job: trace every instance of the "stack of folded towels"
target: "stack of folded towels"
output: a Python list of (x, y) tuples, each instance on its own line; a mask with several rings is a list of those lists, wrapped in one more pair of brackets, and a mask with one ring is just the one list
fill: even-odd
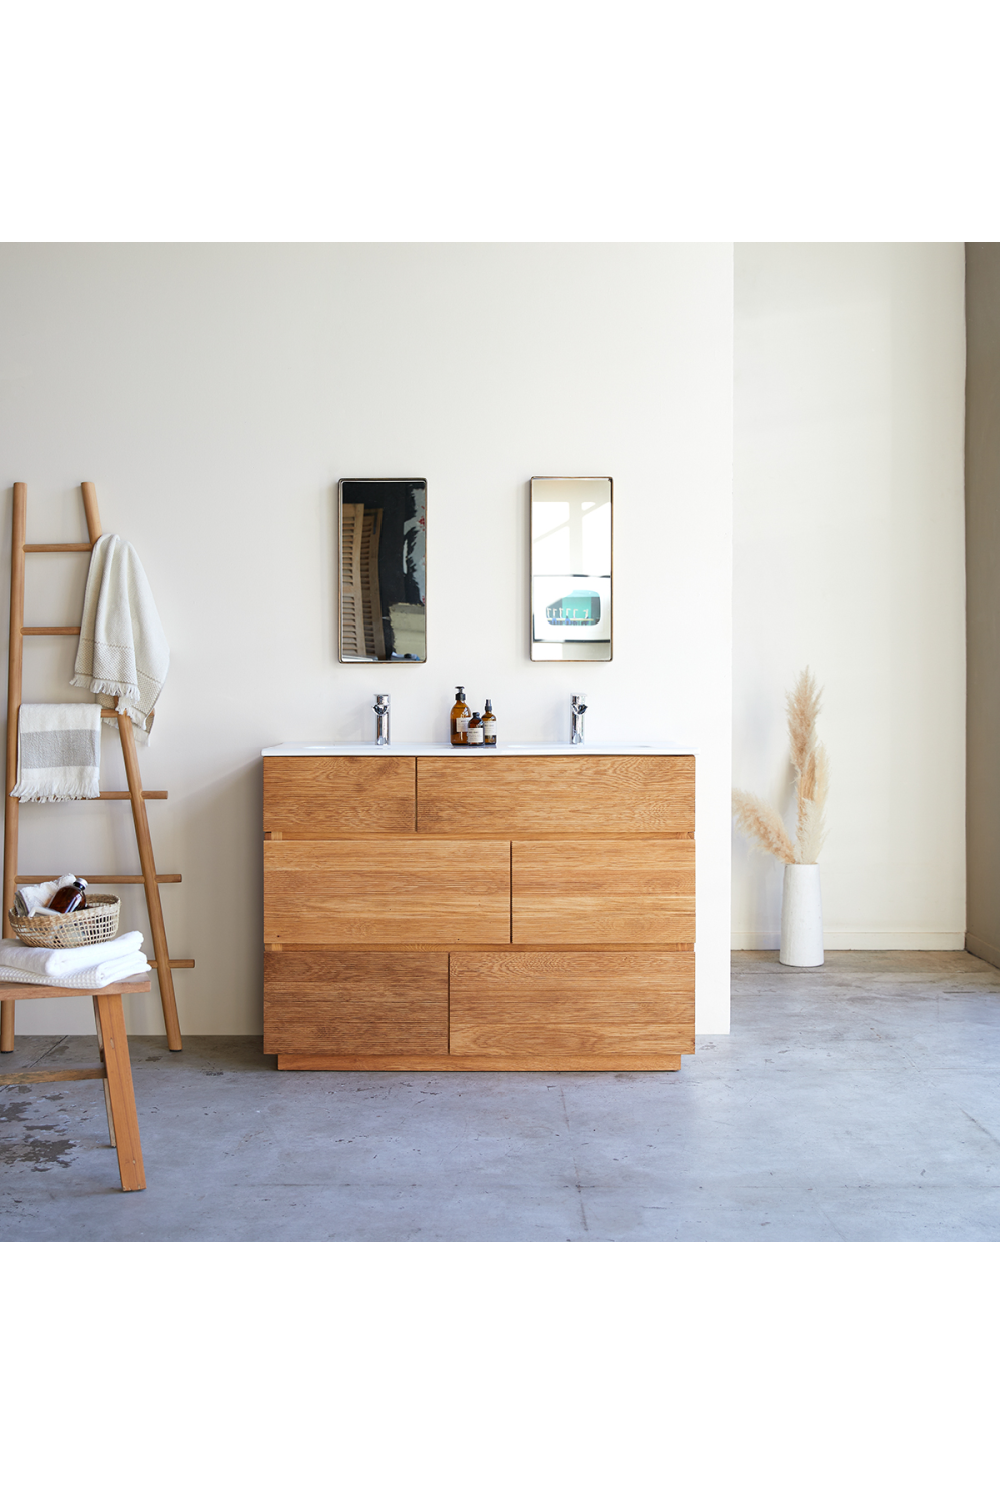
[(0, 941), (0, 982), (44, 984), (90, 992), (150, 972), (150, 966), (141, 950), (143, 934), (134, 930), (104, 942), (65, 949), (32, 947), (13, 941)]

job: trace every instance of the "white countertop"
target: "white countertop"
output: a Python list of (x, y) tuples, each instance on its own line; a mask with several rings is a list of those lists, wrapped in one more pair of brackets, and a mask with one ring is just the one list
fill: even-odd
[(415, 743), (397, 743), (387, 746), (377, 746), (372, 742), (339, 744), (327, 743), (289, 742), (262, 749), (261, 756), (422, 756), (472, 758), (484, 759), (507, 756), (591, 756), (610, 755), (661, 756), (694, 755), (694, 747), (672, 743), (651, 741), (643, 744), (585, 744), (581, 746), (567, 743), (510, 743), (492, 747), (458, 746), (437, 742)]

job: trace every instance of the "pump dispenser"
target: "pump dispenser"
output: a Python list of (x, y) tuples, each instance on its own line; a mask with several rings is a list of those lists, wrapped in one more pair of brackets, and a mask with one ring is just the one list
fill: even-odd
[(466, 702), (464, 687), (460, 686), (456, 688), (456, 700), (450, 715), (450, 738), (452, 745), (464, 745), (468, 744), (467, 733), (467, 725), (472, 716), (471, 712)]

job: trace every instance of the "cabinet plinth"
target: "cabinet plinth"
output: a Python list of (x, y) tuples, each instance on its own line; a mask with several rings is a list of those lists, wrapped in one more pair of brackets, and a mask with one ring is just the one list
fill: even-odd
[(609, 755), (587, 760), (518, 756), (468, 761), (432, 757), (270, 757), (265, 760), (264, 831), (265, 1048), (285, 1070), (513, 1071), (675, 1070), (694, 1047), (695, 842), (693, 757)]

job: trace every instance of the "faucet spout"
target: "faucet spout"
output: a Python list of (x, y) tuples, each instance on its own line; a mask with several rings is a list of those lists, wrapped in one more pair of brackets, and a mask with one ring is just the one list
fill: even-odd
[(579, 745), (584, 744), (584, 715), (587, 709), (586, 694), (576, 694), (571, 697), (572, 726), (571, 743)]
[(375, 744), (388, 746), (390, 742), (390, 694), (380, 694), (375, 696), (373, 710), (376, 716), (376, 727)]

